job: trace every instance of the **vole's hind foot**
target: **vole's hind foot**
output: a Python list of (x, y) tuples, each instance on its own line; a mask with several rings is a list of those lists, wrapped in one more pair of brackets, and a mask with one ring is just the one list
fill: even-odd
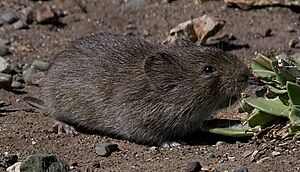
[(60, 134), (67, 133), (65, 134), (70, 134), (77, 135), (78, 133), (75, 128), (62, 122), (58, 121), (57, 120), (53, 126), (53, 129), (54, 133)]
[(169, 141), (171, 142), (166, 142), (162, 143), (161, 147), (165, 148), (180, 147), (184, 145), (186, 145), (186, 143), (181, 141)]

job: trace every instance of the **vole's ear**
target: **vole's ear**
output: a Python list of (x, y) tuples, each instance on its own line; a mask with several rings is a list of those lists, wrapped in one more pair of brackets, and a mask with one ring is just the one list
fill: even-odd
[(172, 89), (176, 87), (179, 83), (182, 78), (183, 77), (179, 74), (181, 73), (180, 66), (179, 62), (170, 55), (166, 53), (159, 52), (153, 54), (146, 58), (145, 62), (144, 67), (145, 72), (149, 79), (151, 83), (152, 84), (158, 89), (162, 91), (167, 91)]

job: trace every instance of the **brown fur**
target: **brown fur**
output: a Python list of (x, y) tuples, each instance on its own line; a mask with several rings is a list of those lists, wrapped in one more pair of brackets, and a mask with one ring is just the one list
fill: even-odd
[[(48, 110), (56, 119), (76, 127), (82, 127), (89, 131), (94, 131), (118, 136), (142, 144), (160, 144), (166, 141), (171, 141), (183, 136), (192, 131), (201, 127), (201, 122), (206, 119), (223, 104), (228, 102), (230, 98), (238, 95), (246, 85), (249, 72), (245, 65), (236, 57), (217, 49), (187, 44), (179, 44), (169, 47), (158, 44), (154, 44), (137, 37), (116, 35), (105, 33), (96, 33), (76, 40), (64, 51), (59, 54), (49, 72), (44, 89), (44, 100)], [(210, 75), (204, 75), (203, 68), (208, 65), (214, 67), (217, 71)]]

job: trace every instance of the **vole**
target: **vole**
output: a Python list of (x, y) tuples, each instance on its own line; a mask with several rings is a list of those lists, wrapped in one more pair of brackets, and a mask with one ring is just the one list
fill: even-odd
[(250, 74), (249, 70), (243, 62), (235, 56), (224, 52), (216, 48), (205, 47), (199, 45), (186, 43), (169, 46), (153, 43), (135, 36), (128, 36), (105, 33), (100, 32), (88, 35), (74, 40), (65, 50), (58, 54), (48, 74), (43, 87), (43, 100), (47, 111), (57, 120), (76, 128), (83, 128), (88, 131), (117, 136), (120, 138), (142, 144), (157, 145), (170, 141), (176, 140), (201, 127), (203, 120), (208, 119), (212, 113), (229, 103), (230, 99), (238, 96), (247, 85)]

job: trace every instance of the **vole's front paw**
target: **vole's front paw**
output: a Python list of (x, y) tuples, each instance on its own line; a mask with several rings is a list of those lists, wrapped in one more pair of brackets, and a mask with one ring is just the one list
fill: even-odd
[(77, 135), (78, 133), (75, 129), (75, 128), (62, 122), (58, 121), (57, 120), (53, 126), (53, 131), (58, 134), (60, 134), (64, 133)]
[(181, 141), (168, 141), (170, 142), (166, 142), (162, 143), (161, 147), (164, 148), (180, 147), (181, 146), (186, 145), (186, 143)]

